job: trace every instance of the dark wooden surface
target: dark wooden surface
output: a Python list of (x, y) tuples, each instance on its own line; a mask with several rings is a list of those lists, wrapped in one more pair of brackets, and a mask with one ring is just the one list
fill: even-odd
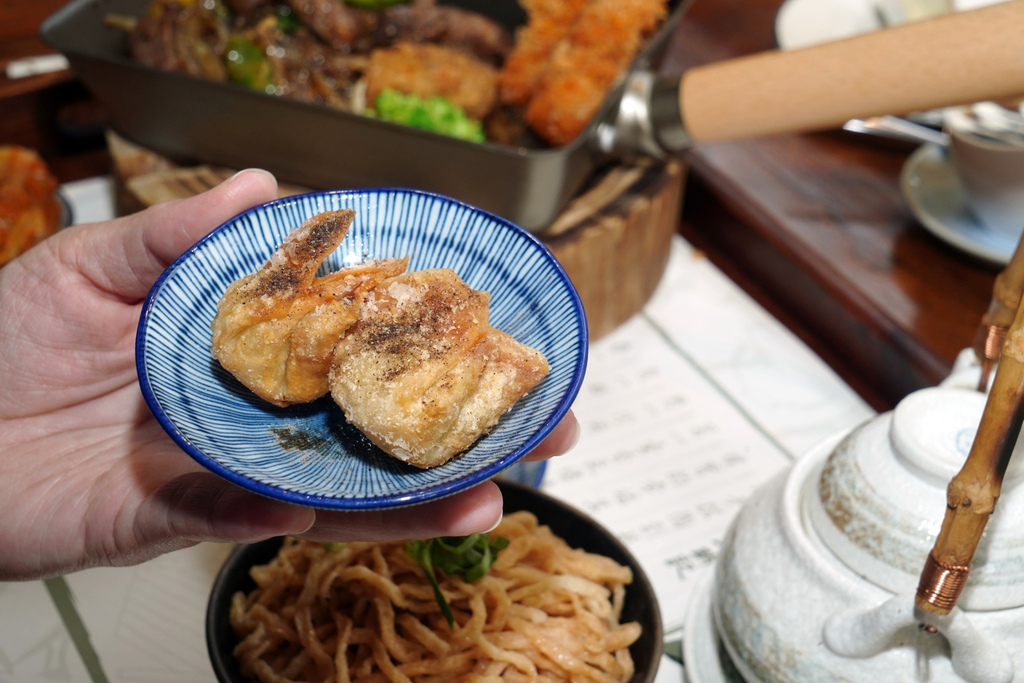
[(75, 81), (72, 73), (66, 70), (40, 75), (14, 79), (6, 78), (7, 63), (18, 59), (55, 53), (38, 37), (38, 29), (43, 20), (63, 5), (65, 0), (0, 0), (0, 144), (18, 144), (38, 150), (62, 183), (109, 172), (111, 160), (102, 145), (103, 113), (80, 84)]
[[(937, 383), (947, 374), (957, 353), (970, 344), (999, 267), (976, 261), (935, 239), (918, 224), (900, 196), (898, 176), (912, 148), (836, 131), (702, 146), (685, 154), (691, 169), (680, 224), (680, 232), (815, 350), (876, 409), (888, 409), (910, 391)], [(67, 73), (30, 81), (14, 83), (0, 75), (0, 144), (14, 142), (38, 148), (63, 182), (110, 172), (110, 159), (96, 130), (103, 117)], [(775, 48), (772, 23), (781, 0), (695, 0), (669, 46), (662, 70), (676, 75), (688, 67)], [(0, 39), (0, 67), (8, 59), (46, 49), (26, 29), (28, 19), (5, 24), (4, 12), (25, 18), (24, 6), (45, 17), (36, 0), (0, 0)]]
[[(913, 147), (839, 131), (703, 145), (687, 153), (691, 169), (681, 226), (682, 234), (799, 335), (877, 409), (887, 409), (912, 390), (933, 385), (947, 375), (958, 352), (969, 345), (991, 295), (992, 282), (1000, 267), (973, 259), (933, 237), (915, 219), (899, 192), (899, 174)], [(663, 71), (680, 74), (687, 67), (775, 48), (773, 22), (781, 0), (696, 0), (674, 37)]]

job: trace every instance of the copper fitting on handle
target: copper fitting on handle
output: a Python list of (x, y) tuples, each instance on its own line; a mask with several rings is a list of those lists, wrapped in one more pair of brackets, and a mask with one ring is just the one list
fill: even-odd
[(916, 604), (926, 611), (943, 615), (948, 614), (956, 604), (966, 584), (971, 566), (948, 565), (936, 559), (933, 553), (929, 553), (922, 571), (916, 595)]
[(981, 360), (998, 361), (1007, 334), (1008, 328), (996, 325), (982, 323), (979, 328), (974, 347), (975, 352)]
[(978, 385), (977, 390), (984, 393), (987, 389), (992, 369), (999, 359), (1007, 331), (1006, 327), (982, 323), (979, 328), (975, 339), (974, 350), (981, 364), (981, 374)]

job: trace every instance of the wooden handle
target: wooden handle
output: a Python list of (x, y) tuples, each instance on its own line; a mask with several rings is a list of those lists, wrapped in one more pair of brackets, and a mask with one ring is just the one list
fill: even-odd
[(885, 114), (899, 114), (985, 100), (996, 100), (1024, 95), (1024, 0), (1013, 1), (887, 29), (839, 41), (791, 51), (773, 51), (693, 68), (683, 74), (679, 88), (680, 110), (685, 128), (694, 142), (711, 142), (786, 132), (804, 132), (837, 127), (847, 120)]
[(947, 507), (939, 534), (922, 570), (915, 601), (920, 608), (936, 614), (949, 614), (965, 586), (975, 552), (1000, 495), (1003, 478), (1024, 421), (1024, 306), (1019, 306), (1008, 331), (997, 370), (972, 447), (963, 466), (947, 486)]
[(1006, 334), (1012, 323), (1019, 308), (1024, 287), (1024, 236), (1019, 241), (1006, 268), (995, 278), (992, 297), (988, 308), (983, 316), (978, 328), (972, 345), (981, 366), (977, 389), (983, 392), (988, 389), (988, 383), (992, 368), (999, 359)]
[(1012, 256), (1006, 267), (997, 275), (994, 281), (992, 298), (989, 307), (983, 317), (983, 324), (1001, 327), (1008, 330), (1020, 306), (1021, 297), (1024, 292), (1024, 237), (1018, 243)]

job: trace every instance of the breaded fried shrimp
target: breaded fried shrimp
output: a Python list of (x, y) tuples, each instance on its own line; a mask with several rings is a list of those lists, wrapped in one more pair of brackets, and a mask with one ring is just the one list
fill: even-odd
[(550, 62), (540, 79), (526, 109), (525, 118), (535, 132), (552, 145), (564, 145), (574, 140), (590, 121), (607, 95), (616, 78), (623, 74), (642, 46), (644, 41), (668, 12), (665, 0), (592, 0), (582, 11), (566, 37), (552, 50)]
[(589, 0), (525, 0), (522, 4), (529, 16), (528, 23), (517, 30), (515, 43), (500, 72), (498, 81), (499, 95), (502, 104), (510, 106), (525, 106), (532, 95), (550, 59), (553, 50), (568, 34), (583, 8), (588, 4)]

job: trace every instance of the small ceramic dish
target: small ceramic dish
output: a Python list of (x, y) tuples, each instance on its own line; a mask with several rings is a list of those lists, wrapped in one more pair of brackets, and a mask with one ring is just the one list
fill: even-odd
[(937, 238), (966, 253), (994, 264), (1007, 265), (1018, 241), (1014, 236), (990, 228), (981, 222), (970, 209), (963, 185), (951, 163), (946, 149), (932, 144), (920, 146), (909, 158), (902, 169), (900, 180), (902, 194), (909, 207), (922, 226)]
[[(137, 369), (144, 398), (161, 425), (182, 448), (206, 468), (254, 492), (298, 504), (335, 509), (374, 509), (421, 503), (457, 492), (493, 477), (522, 458), (547, 435), (568, 410), (579, 389), (587, 359), (587, 330), (582, 304), (566, 273), (548, 249), (528, 232), (500, 218), (453, 199), (415, 190), (378, 189), (311, 193), (282, 199), (246, 211), (213, 231), (172, 264), (153, 287), (143, 307), (136, 343)], [(323, 264), (326, 271), (374, 258), (410, 256), (410, 271), (440, 266), (454, 269), (471, 287), (491, 293), (490, 323), (543, 353), (552, 367), (548, 377), (501, 418), (499, 424), (464, 453), (439, 467), (422, 471), (385, 455), (348, 422), (329, 396), (310, 403), (279, 409), (255, 397), (210, 356), (211, 322), (227, 284), (260, 268), (292, 229), (317, 212), (353, 208), (357, 217), (342, 244)]]
[[(576, 548), (603, 555), (631, 568), (634, 580), (626, 589), (621, 622), (640, 622), (642, 635), (629, 649), (636, 669), (631, 683), (652, 683), (655, 679), (662, 655), (664, 634), (659, 605), (652, 585), (638, 561), (619, 540), (593, 519), (560, 500), (528, 486), (499, 480), (498, 484), (503, 493), (505, 513), (521, 510), (533, 511), (539, 521)], [(281, 544), (280, 538), (260, 543), (240, 546), (231, 553), (214, 581), (206, 611), (206, 641), (213, 669), (219, 683), (245, 683), (249, 680), (242, 676), (233, 652), (237, 640), (228, 620), (232, 596), (238, 591), (249, 591), (256, 587), (249, 575), (250, 567), (267, 562), (275, 556)]]

